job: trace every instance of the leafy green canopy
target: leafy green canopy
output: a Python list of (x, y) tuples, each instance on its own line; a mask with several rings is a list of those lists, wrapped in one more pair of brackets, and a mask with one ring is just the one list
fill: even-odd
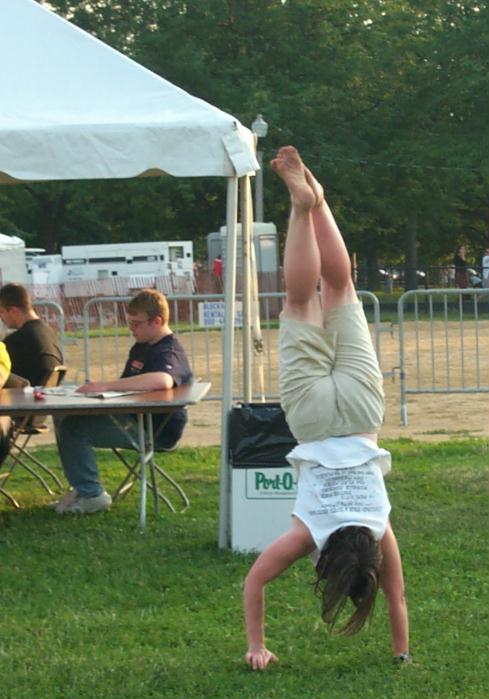
[[(73, 22), (189, 92), (237, 116), (246, 125), (261, 111), (269, 124), (269, 135), (262, 142), (265, 164), (280, 145), (295, 143), (324, 184), (350, 248), (372, 264), (380, 258), (402, 262), (407, 230), (423, 263), (448, 261), (459, 239), (469, 244), (469, 253), (478, 258), (487, 224), (487, 107), (484, 97), (487, 84), (487, 59), (485, 52), (487, 2), (445, 0), (245, 0), (50, 0), (49, 5)], [(25, 231), (28, 242), (55, 251), (63, 243), (192, 238), (203, 253), (205, 235), (224, 223), (224, 183), (219, 180), (158, 178), (145, 180), (54, 183), (12, 186), (0, 189), (0, 227), (4, 232)], [(265, 218), (285, 229), (288, 204), (282, 188), (265, 165)]]

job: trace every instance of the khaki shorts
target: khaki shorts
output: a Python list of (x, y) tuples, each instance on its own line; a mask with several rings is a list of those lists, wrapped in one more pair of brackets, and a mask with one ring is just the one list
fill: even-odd
[(279, 336), (280, 374), (280, 390), (282, 407), (292, 433), (299, 442), (317, 441), (332, 436), (378, 432), (383, 420), (385, 406), (382, 376), (372, 343), (362, 304), (358, 303), (336, 307), (324, 314), (324, 327), (315, 326), (297, 320), (281, 317)]

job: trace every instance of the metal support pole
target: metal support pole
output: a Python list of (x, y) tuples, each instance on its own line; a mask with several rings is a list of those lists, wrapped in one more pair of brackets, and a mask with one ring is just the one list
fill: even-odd
[(252, 213), (249, 206), (250, 188), (249, 177), (246, 176), (240, 180), (240, 199), (241, 221), (242, 245), (242, 277), (243, 293), (242, 297), (243, 343), (243, 397), (245, 402), (251, 402), (252, 396), (251, 344), (251, 289), (252, 285), (251, 276), (251, 261), (253, 241), (251, 232), (252, 224)]
[(257, 150), (256, 155), (260, 168), (260, 169), (256, 171), (255, 178), (255, 222), (264, 222), (264, 205), (263, 182), (263, 153), (261, 150)]
[(225, 287), (224, 291), (225, 299), (223, 342), (223, 382), (221, 412), (221, 447), (220, 492), (219, 531), (218, 542), (219, 548), (227, 548), (229, 544), (230, 500), (231, 483), (228, 460), (228, 425), (229, 415), (232, 405), (233, 367), (234, 339), (235, 298), (236, 288), (236, 259), (238, 179), (234, 177), (228, 179), (227, 188), (227, 210), (226, 223), (227, 229), (225, 267)]

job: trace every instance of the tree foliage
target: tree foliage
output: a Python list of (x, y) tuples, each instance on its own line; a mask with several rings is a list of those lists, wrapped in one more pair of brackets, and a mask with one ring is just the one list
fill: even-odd
[[(374, 264), (380, 257), (394, 262), (403, 260), (406, 241), (416, 233), (420, 260), (431, 263), (445, 260), (460, 239), (478, 256), (487, 223), (487, 115), (486, 2), (446, 0), (251, 0), (52, 0), (48, 4), (68, 19), (189, 92), (237, 116), (245, 124), (250, 124), (257, 112), (263, 113), (271, 129), (263, 143), (266, 163), (280, 144), (295, 143), (323, 182), (350, 247)], [(146, 180), (52, 183), (6, 187), (0, 193), (1, 220), (27, 232), (30, 242), (55, 250), (63, 243), (188, 238), (203, 242), (205, 235), (223, 223), (225, 185), (218, 179), (190, 179), (155, 178)], [(284, 229), (288, 205), (282, 189), (265, 164), (265, 217)]]

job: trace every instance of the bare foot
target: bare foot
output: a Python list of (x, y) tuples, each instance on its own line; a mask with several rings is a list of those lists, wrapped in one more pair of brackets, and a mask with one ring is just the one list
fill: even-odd
[(297, 150), (291, 146), (286, 146), (279, 150), (275, 159), (270, 162), (271, 166), (276, 173), (285, 183), (289, 190), (294, 208), (298, 210), (308, 210), (316, 206), (316, 193), (306, 178), (306, 169)]
[(315, 195), (316, 200), (315, 207), (320, 207), (324, 200), (324, 192), (323, 188), (308, 168), (304, 166), (305, 173), (305, 177), (307, 182), (313, 191)]

